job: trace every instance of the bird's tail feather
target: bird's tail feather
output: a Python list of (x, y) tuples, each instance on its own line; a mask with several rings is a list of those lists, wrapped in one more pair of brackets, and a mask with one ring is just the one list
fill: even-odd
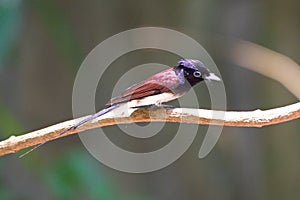
[(99, 117), (119, 107), (120, 105), (121, 104), (116, 104), (101, 110), (95, 114), (91, 116), (86, 118), (72, 126), (67, 129), (64, 130), (55, 136), (49, 139), (44, 142), (39, 144), (27, 151), (18, 157), (21, 158), (38, 148), (48, 142), (51, 141), (57, 137), (62, 135), (72, 130), (73, 130), (82, 125)]

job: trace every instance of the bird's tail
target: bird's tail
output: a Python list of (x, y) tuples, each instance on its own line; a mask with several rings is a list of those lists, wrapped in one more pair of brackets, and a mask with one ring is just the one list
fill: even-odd
[[(113, 105), (107, 108), (103, 109), (91, 116), (86, 118), (79, 122), (74, 125), (75, 126), (70, 127), (71, 129), (69, 130), (75, 129), (80, 126), (86, 123), (87, 122), (91, 121), (111, 111), (119, 107), (120, 105), (121, 104), (116, 104), (114, 105)], [(68, 129), (66, 129), (66, 130), (60, 133), (59, 135), (63, 135), (64, 133), (68, 131)]]
[(116, 104), (104, 109), (103, 109), (91, 116), (86, 118), (81, 121), (80, 121), (72, 126), (64, 130), (55, 136), (47, 140), (46, 141), (39, 144), (27, 151), (18, 157), (21, 158), (38, 148), (48, 142), (53, 140), (57, 137), (62, 135), (72, 130), (73, 130), (82, 125), (99, 117), (119, 107), (120, 105), (121, 104)]

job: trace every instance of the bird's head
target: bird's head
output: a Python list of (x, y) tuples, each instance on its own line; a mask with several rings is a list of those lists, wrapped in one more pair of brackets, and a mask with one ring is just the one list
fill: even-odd
[(181, 59), (178, 63), (178, 67), (182, 69), (183, 69), (185, 79), (189, 82), (191, 86), (193, 86), (198, 83), (204, 80), (215, 81), (221, 81), (221, 79), (209, 70), (202, 62), (198, 60), (186, 59)]

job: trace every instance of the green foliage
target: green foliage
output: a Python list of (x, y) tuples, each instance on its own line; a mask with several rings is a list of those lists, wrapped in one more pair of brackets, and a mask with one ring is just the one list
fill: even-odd
[(109, 200), (113, 199), (132, 200), (136, 199), (139, 200), (149, 200), (154, 199), (140, 194), (127, 195), (121, 194), (116, 190), (116, 186), (112, 183), (107, 175), (103, 173), (103, 168), (99, 162), (93, 159), (89, 154), (85, 154), (75, 149), (74, 149), (61, 156), (51, 164), (45, 164), (48, 166), (42, 166), (43, 171), (44, 183), (47, 188), (51, 193), (55, 199), (85, 199), (94, 200), (102, 199)]
[(101, 173), (101, 169), (97, 168), (97, 163), (90, 159), (90, 157), (87, 157), (83, 154), (75, 150), (70, 152), (66, 155), (60, 157), (53, 165), (47, 166), (44, 174), (47, 187), (52, 193), (56, 199), (116, 199), (114, 194), (112, 185), (107, 178)]
[(74, 32), (71, 27), (68, 21), (64, 11), (59, 7), (55, 1), (49, 1), (31, 0), (31, 5), (35, 10), (38, 16), (46, 26), (47, 30), (51, 36), (54, 40), (55, 44), (58, 48), (58, 49), (65, 59), (71, 66), (75, 66), (81, 63), (83, 57), (79, 47), (78, 40), (75, 36)]
[(2, 137), (8, 137), (8, 136), (13, 134), (14, 133), (21, 133), (23, 130), (21, 126), (9, 109), (9, 108), (0, 101), (0, 132)]
[(20, 25), (21, 18), (20, 17), (21, 12), (20, 5), (21, 5), (20, 0), (0, 0), (0, 70), (6, 57), (10, 51), (14, 43), (17, 36), (18, 36)]
[(18, 198), (12, 196), (15, 196), (8, 190), (7, 189), (9, 188), (2, 187), (0, 183), (0, 196), (1, 200), (10, 200), (16, 199)]

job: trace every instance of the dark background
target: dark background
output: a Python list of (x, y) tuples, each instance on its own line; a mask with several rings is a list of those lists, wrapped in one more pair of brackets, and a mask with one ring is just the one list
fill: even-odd
[[(279, 1), (275, 0), (229, 0), (143, 1), (123, 0), (99, 1), (75, 1), (1, 0), (0, 5), (0, 136), (2, 140), (12, 135), (18, 135), (72, 118), (72, 88), (76, 73), (86, 55), (98, 44), (107, 38), (122, 31), (137, 27), (150, 26), (166, 27), (185, 33), (202, 44), (214, 59), (222, 75), (227, 94), (228, 110), (243, 110), (266, 109), (285, 105), (298, 101), (293, 95), (276, 81), (239, 66), (227, 58), (226, 54), (228, 49), (226, 38), (239, 38), (253, 42), (285, 55), (299, 63), (300, 41), (300, 2), (296, 0)], [(129, 174), (116, 171), (105, 166), (93, 158), (85, 149), (76, 135), (53, 141), (22, 159), (17, 158), (18, 154), (2, 156), (0, 160), (0, 199), (201, 199), (295, 199), (300, 196), (300, 159), (299, 154), (300, 148), (299, 119), (290, 122), (262, 128), (243, 128), (225, 127), (222, 136), (213, 151), (204, 159), (200, 160), (197, 156), (206, 126), (200, 126), (198, 134), (193, 144), (181, 158), (171, 165), (161, 170), (145, 174)], [(106, 78), (99, 83), (100, 95), (97, 97), (100, 109), (110, 97), (112, 88), (122, 73), (139, 64), (151, 62), (160, 62), (171, 65), (176, 62), (177, 57), (161, 51), (143, 51), (131, 53), (120, 58), (111, 66)], [(143, 149), (138, 141), (131, 141), (123, 136), (114, 126), (107, 130), (114, 134), (110, 137), (129, 149), (136, 144), (138, 149)], [(176, 125), (166, 125), (165, 130), (160, 136), (161, 140), (150, 141), (156, 147), (158, 142), (167, 143), (171, 138)], [(196, 88), (197, 93), (206, 96), (207, 92), (203, 85)], [(203, 105), (209, 105), (208, 98), (202, 98)]]

